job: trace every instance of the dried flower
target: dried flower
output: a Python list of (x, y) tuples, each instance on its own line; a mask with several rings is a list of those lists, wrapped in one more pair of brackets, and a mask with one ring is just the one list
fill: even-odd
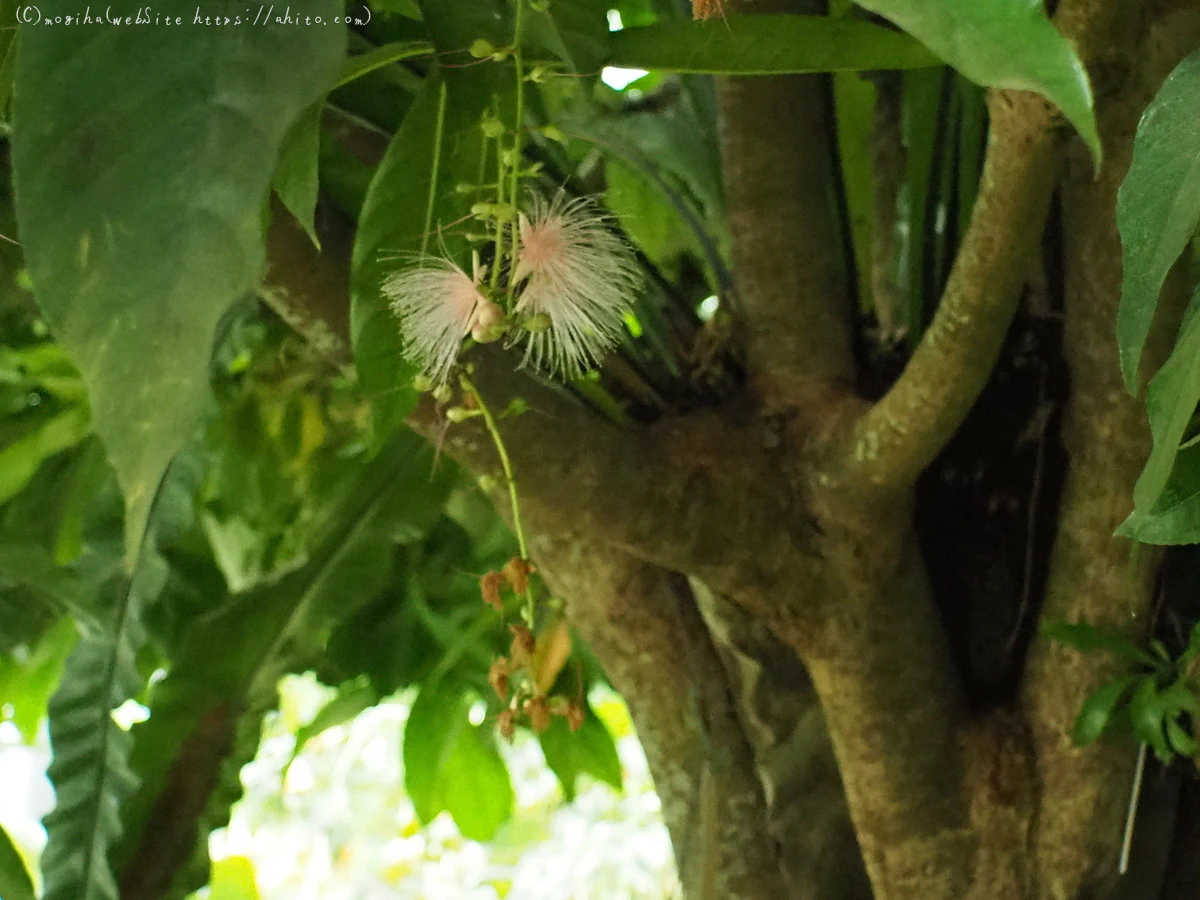
[(512, 742), (515, 732), (514, 714), (512, 709), (505, 709), (498, 714), (497, 721), (497, 726), (500, 733), (507, 741)]
[(550, 726), (551, 715), (545, 696), (536, 696), (525, 701), (524, 710), (534, 731), (540, 733), (545, 731)]
[(498, 612), (503, 612), (503, 603), (501, 595), (501, 586), (503, 582), (503, 576), (498, 572), (489, 572), (480, 577), (480, 587), (482, 596), (485, 603), (493, 608)]
[(488, 679), (489, 683), (501, 701), (508, 700), (510, 668), (507, 658), (499, 657), (493, 661), (489, 670)]
[(514, 593), (518, 595), (524, 594), (528, 586), (528, 577), (534, 568), (525, 560), (519, 557), (512, 557), (505, 565), (502, 570), (502, 575), (511, 587)]
[(528, 216), (519, 215), (519, 249), (513, 274), (515, 283), (526, 282), (516, 310), (531, 319), (548, 318), (549, 328), (526, 333), (528, 343), (523, 363), (574, 378), (599, 365), (605, 352), (619, 341), (624, 316), (639, 285), (640, 273), (628, 245), (607, 227), (604, 214), (587, 198), (570, 199), (561, 190), (550, 202), (534, 193)]
[(580, 702), (573, 700), (568, 705), (565, 715), (570, 731), (575, 732), (584, 724), (585, 714), (583, 706)]
[(491, 302), (484, 297), (475, 281), (454, 263), (444, 259), (430, 259), (392, 274), (383, 282), (382, 291), (400, 322), (404, 335), (406, 356), (417, 364), (434, 384), (444, 384), (464, 338), (478, 325), (481, 315), (492, 315)]
[(510, 629), (514, 635), (509, 655), (515, 667), (531, 667), (536, 647), (536, 641), (530, 629), (523, 625), (511, 625)]

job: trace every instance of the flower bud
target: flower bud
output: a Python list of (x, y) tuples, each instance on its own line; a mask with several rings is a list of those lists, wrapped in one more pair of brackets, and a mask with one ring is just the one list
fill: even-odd
[(480, 588), (484, 602), (499, 612), (503, 612), (503, 603), (500, 592), (504, 577), (498, 572), (488, 572), (480, 578)]
[(505, 314), (503, 308), (492, 301), (477, 308), (475, 319), (471, 332), (471, 337), (479, 343), (489, 343), (495, 341), (505, 333)]
[(422, 393), (429, 391), (432, 387), (432, 380), (426, 375), (422, 373), (418, 373), (412, 380), (412, 385), (415, 390)]
[(524, 711), (529, 718), (533, 730), (538, 733), (544, 732), (549, 726), (551, 716), (546, 699), (540, 695), (526, 701), (524, 705)]
[(504, 133), (505, 129), (503, 123), (496, 117), (489, 115), (482, 119), (481, 124), (481, 129), (485, 137), (492, 139), (498, 138)]
[(494, 46), (488, 41), (482, 38), (474, 41), (471, 45), (469, 49), (471, 56), (477, 59), (482, 59), (492, 55), (495, 51)]
[(479, 488), (486, 493), (491, 491), (496, 487), (498, 482), (493, 476), (485, 474), (479, 477), (477, 481)]
[(453, 397), (453, 392), (449, 385), (444, 383), (439, 385), (433, 390), (432, 395), (437, 402), (443, 404), (449, 402)]
[(551, 327), (552, 321), (548, 315), (544, 313), (538, 313), (523, 320), (521, 327), (532, 333), (541, 333), (546, 331)]
[(460, 423), (468, 419), (481, 414), (477, 411), (469, 410), (463, 407), (456, 406), (449, 408), (446, 412), (446, 416), (449, 421), (453, 423)]
[(542, 127), (539, 132), (549, 140), (564, 144), (566, 143), (566, 137), (559, 128), (551, 124)]

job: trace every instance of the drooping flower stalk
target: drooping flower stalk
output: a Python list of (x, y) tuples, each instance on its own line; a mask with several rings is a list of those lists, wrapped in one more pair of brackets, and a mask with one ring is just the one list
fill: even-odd
[(516, 306), (517, 313), (546, 319), (546, 328), (530, 332), (523, 363), (567, 377), (576, 377), (600, 364), (605, 353), (620, 340), (624, 317), (640, 284), (640, 273), (630, 247), (607, 227), (605, 215), (588, 198), (570, 198), (561, 190), (550, 200), (532, 193), (529, 211), (519, 216), (519, 240), (512, 280), (515, 285), (525, 284)]

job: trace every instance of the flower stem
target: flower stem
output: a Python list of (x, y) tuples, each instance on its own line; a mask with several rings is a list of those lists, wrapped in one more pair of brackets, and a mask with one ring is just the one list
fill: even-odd
[[(522, 560), (529, 561), (529, 552), (521, 517), (518, 490), (510, 459), (495, 418), (478, 390), (467, 374), (463, 373), (460, 377), (460, 382), (464, 390), (473, 397), (484, 420), (486, 427), (496, 449), (500, 460), (508, 491), (514, 530), (518, 543), (518, 551)], [(534, 628), (534, 601), (532, 587), (527, 586), (524, 595), (523, 617), (530, 628)]]
[[(518, 206), (523, 143), (524, 70), (521, 43), (524, 8), (527, 0), (516, 0), (513, 56), (516, 78), (513, 160), (511, 171), (511, 202), (514, 208)], [(515, 292), (515, 283), (510, 276), (507, 287), (507, 292), (510, 308)], [(513, 250), (514, 258), (517, 252), (517, 239), (514, 222)]]
[(427, 254), (429, 240), (432, 228), (434, 209), (437, 197), (437, 187), (439, 178), (447, 97), (447, 88), (444, 80), (439, 83), (439, 97), (435, 128), (433, 155), (424, 229), (422, 235), (420, 257), (423, 261)]

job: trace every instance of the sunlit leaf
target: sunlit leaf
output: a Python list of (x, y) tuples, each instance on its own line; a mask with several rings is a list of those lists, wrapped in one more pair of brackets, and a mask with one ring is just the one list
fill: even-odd
[(1070, 42), (1057, 31), (1045, 14), (1043, 3), (1021, 0), (860, 0), (859, 5), (891, 20), (972, 81), (987, 87), (1036, 91), (1055, 103), (1072, 123), (1090, 149), (1098, 170), (1102, 154), (1093, 108), (1093, 96), (1086, 71)]
[(4, 900), (35, 900), (36, 896), (31, 878), (21, 855), (5, 830), (0, 826), (0, 897)]
[(910, 37), (864, 21), (810, 16), (770, 16), (760, 15), (698, 21), (676, 21), (623, 29), (611, 35), (606, 64), (619, 67), (684, 72), (747, 75), (918, 68), (937, 65), (936, 57)]
[(1143, 350), (1166, 275), (1191, 240), (1200, 219), (1200, 50), (1191, 54), (1171, 73), (1141, 118), (1136, 135), (1132, 162), (1118, 194), (1117, 219), (1124, 255), (1122, 292), (1117, 322), (1121, 367), (1127, 387), (1136, 390)]
[(461, 833), (467, 838), (478, 841), (492, 840), (501, 825), (511, 817), (514, 804), (514, 792), (507, 768), (496, 747), (492, 728), (486, 725), (476, 726), (468, 724), (457, 729), (453, 743), (445, 759), (442, 776), (445, 804)]
[(459, 731), (470, 727), (467, 718), (467, 701), (461, 686), (449, 680), (424, 684), (411, 709), (404, 730), (403, 753), (405, 788), (422, 823), (427, 824), (446, 807), (444, 767), (457, 741)]

